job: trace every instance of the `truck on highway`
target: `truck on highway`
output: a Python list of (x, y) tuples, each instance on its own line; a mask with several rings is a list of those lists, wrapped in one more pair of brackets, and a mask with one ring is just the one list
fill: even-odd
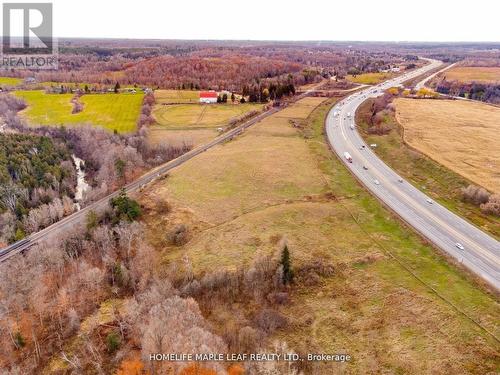
[(344, 156), (349, 163), (352, 163), (352, 159), (351, 155), (348, 152), (344, 152)]

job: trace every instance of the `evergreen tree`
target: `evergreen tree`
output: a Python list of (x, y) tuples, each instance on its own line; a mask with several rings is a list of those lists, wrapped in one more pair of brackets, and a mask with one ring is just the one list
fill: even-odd
[(91, 210), (92, 211), (89, 211), (86, 217), (86, 225), (87, 231), (89, 231), (97, 227), (99, 223), (99, 219), (95, 211)]
[(122, 220), (133, 221), (138, 218), (141, 214), (140, 205), (134, 200), (129, 198), (126, 193), (124, 189), (122, 189), (117, 197), (111, 199), (110, 202), (111, 207), (114, 209), (115, 215), (114, 220), (116, 223)]
[(14, 336), (14, 340), (16, 347), (21, 348), (25, 347), (26, 343), (26, 341), (20, 331), (16, 332)]
[(115, 160), (115, 166), (116, 172), (119, 178), (124, 179), (125, 177), (125, 170), (126, 162), (119, 158)]
[(280, 264), (282, 265), (283, 271), (283, 283), (286, 285), (292, 283), (294, 275), (293, 271), (291, 267), (291, 263), (289, 250), (287, 245), (285, 245), (282, 251)]

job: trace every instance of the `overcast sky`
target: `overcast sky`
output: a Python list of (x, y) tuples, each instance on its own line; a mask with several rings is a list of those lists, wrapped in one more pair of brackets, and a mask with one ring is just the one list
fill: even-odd
[[(162, 39), (240, 39), (263, 40), (352, 40), (375, 41), (493, 41), (500, 42), (500, 0), (476, 0), (472, 1), (454, 0), (354, 0), (349, 1), (321, 0), (206, 0), (202, 1), (196, 0), (138, 0), (134, 1), (120, 0), (54, 0), (54, 35), (61, 37), (155, 38)], [(32, 0), (29, 2), (49, 2)]]

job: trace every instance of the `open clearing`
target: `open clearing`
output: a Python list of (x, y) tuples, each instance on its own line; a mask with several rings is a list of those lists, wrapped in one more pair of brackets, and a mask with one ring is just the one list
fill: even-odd
[(199, 91), (185, 90), (154, 90), (154, 96), (157, 104), (158, 103), (199, 103)]
[(22, 83), (22, 79), (21, 78), (7, 77), (0, 77), (0, 86), (16, 86)]
[(259, 110), (263, 106), (259, 104), (182, 104), (180, 105), (156, 105), (153, 111), (153, 115), (159, 126), (171, 128), (179, 128), (216, 127), (224, 125), (231, 119), (242, 115), (252, 110)]
[(325, 98), (321, 97), (307, 97), (303, 99), (279, 112), (274, 116), (284, 118), (290, 118), (303, 119), (307, 118), (312, 111), (321, 103), (325, 101)]
[(148, 140), (154, 144), (164, 143), (176, 146), (184, 144), (195, 146), (207, 143), (216, 137), (221, 134), (214, 128), (196, 129), (191, 130), (187, 129), (176, 130), (163, 128), (162, 126), (152, 125), (148, 129)]
[(500, 193), (500, 139), (498, 135), (500, 131), (500, 108), (479, 103), (473, 102), (445, 100), (425, 100), (397, 99), (395, 102), (397, 110), (396, 114), (398, 121), (405, 129), (404, 137), (407, 143), (428, 156), (478, 185), (480, 185), (493, 192)]
[(80, 102), (83, 103), (84, 108), (81, 113), (71, 114), (73, 106), (70, 101), (73, 96), (72, 94), (47, 94), (42, 91), (17, 91), (13, 94), (22, 98), (27, 102), (28, 107), (21, 113), (31, 125), (48, 125), (52, 126), (86, 124), (84, 123), (100, 126), (109, 130), (116, 130), (123, 133), (135, 131), (136, 125), (142, 103), (143, 95), (142, 93), (131, 94), (127, 93), (109, 94), (86, 94), (79, 98)]
[[(473, 373), (480, 374), (497, 371), (499, 345), (414, 278), (389, 256), (388, 250), (431, 286), (498, 336), (499, 305), (494, 298), (472, 284), (465, 275), (447, 262), (410, 230), (405, 228), (356, 182), (342, 164), (331, 152), (325, 142), (323, 129), (325, 116), (334, 100), (320, 104), (305, 121), (306, 129), (292, 128), (290, 121), (280, 113), (267, 118), (232, 141), (213, 148), (173, 170), (168, 178), (148, 186), (139, 198), (145, 209), (144, 218), (151, 244), (163, 254), (165, 268), (187, 255), (196, 274), (227, 268), (232, 269), (248, 264), (259, 255), (277, 253), (279, 238), (287, 238), (294, 268), (312, 260), (334, 263), (334, 276), (324, 277), (312, 287), (300, 285), (292, 292), (291, 303), (279, 309), (291, 320), (287, 328), (276, 332), (275, 337), (286, 341), (297, 352), (349, 353), (354, 360), (347, 364), (313, 364), (317, 374), (348, 373)], [(191, 241), (180, 247), (170, 244), (165, 235), (179, 224), (187, 225)], [(158, 213), (158, 201), (168, 201), (174, 208), (168, 213)]]
[(478, 67), (458, 66), (450, 69), (439, 75), (445, 78), (449, 81), (454, 81), (454, 80), (466, 83), (476, 82), (479, 83), (500, 83), (500, 67)]
[[(187, 143), (195, 146), (209, 141), (219, 135), (217, 128), (226, 126), (231, 119), (241, 116), (253, 110), (261, 110), (263, 106), (260, 104), (194, 104), (166, 105), (156, 104), (153, 110), (153, 115), (157, 123), (149, 126), (149, 140), (154, 143), (166, 142), (174, 144)], [(180, 90), (157, 90), (177, 93)], [(187, 91), (187, 93), (192, 93), (192, 91)]]
[(395, 76), (394, 75), (393, 73), (386, 72), (388, 73), (368, 73), (360, 74), (355, 76), (347, 75), (346, 78), (349, 81), (361, 84), (366, 84), (373, 85), (389, 79)]

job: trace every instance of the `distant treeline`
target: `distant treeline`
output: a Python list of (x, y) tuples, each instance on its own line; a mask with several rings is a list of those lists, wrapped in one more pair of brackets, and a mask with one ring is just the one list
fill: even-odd
[(58, 71), (16, 72), (21, 78), (34, 77), (37, 82), (84, 82), (94, 85), (113, 85), (119, 82), (121, 86), (134, 85), (171, 89), (212, 89), (241, 93), (244, 85), (259, 85), (266, 80), (283, 82), (283, 77), (290, 75), (296, 87), (322, 77), (335, 76), (343, 77), (351, 67), (363, 72), (375, 72), (406, 61), (413, 61), (417, 56), (403, 52), (399, 54), (370, 46), (351, 46), (330, 44), (314, 45), (307, 43), (262, 43), (234, 45), (226, 42), (199, 43), (194, 41), (174, 43), (165, 42), (151, 43), (145, 42), (142, 47), (123, 41), (93, 41), (88, 44), (75, 41), (66, 41), (60, 49)]
[(443, 80), (437, 83), (436, 90), (438, 92), (447, 95), (457, 96), (480, 101), (496, 104), (500, 104), (500, 85), (496, 84), (467, 83)]

